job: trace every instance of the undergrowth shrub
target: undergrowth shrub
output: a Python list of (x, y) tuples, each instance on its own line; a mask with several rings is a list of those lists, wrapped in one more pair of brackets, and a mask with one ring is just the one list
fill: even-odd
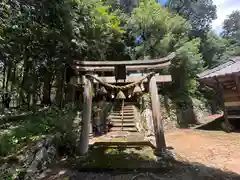
[(58, 147), (64, 147), (68, 149), (74, 149), (77, 136), (73, 128), (73, 122), (77, 115), (77, 109), (67, 104), (61, 111), (56, 107), (50, 107), (47, 111), (43, 112), (37, 112), (33, 115), (29, 117), (24, 121), (21, 121), (14, 124), (9, 123), (8, 125), (3, 126), (4, 128), (0, 127), (1, 134), (0, 135), (0, 156), (6, 156), (10, 154), (15, 153), (19, 150), (26, 145), (39, 139), (44, 135), (51, 135), (55, 137), (55, 142)]

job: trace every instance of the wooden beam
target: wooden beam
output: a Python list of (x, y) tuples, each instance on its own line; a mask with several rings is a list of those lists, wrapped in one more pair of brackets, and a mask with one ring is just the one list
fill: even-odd
[(240, 115), (228, 115), (228, 119), (240, 119)]
[(80, 142), (79, 146), (80, 154), (83, 155), (87, 153), (89, 148), (89, 134), (91, 130), (92, 127), (91, 126), (92, 102), (92, 93), (91, 95), (92, 86), (91, 81), (83, 76), (84, 87), (83, 98), (83, 104), (82, 121), (82, 125), (80, 138)]
[(235, 81), (234, 76), (240, 76), (240, 72), (232, 72), (234, 73), (230, 73), (221, 75), (214, 76), (210, 76), (199, 78), (201, 80), (215, 80), (215, 78), (219, 78), (217, 79), (221, 82), (224, 81), (231, 80)]
[(118, 61), (84, 61), (74, 60), (74, 64), (80, 66), (94, 66), (98, 67), (103, 66), (112, 66), (114, 67), (116, 65), (131, 65), (135, 66), (144, 65), (153, 65), (162, 64), (170, 61), (176, 56), (174, 52), (163, 58), (148, 60), (136, 60)]
[(229, 98), (236, 97), (240, 96), (240, 94), (235, 90), (236, 91), (232, 90), (223, 90), (224, 99), (225, 98)]
[[(158, 83), (167, 82), (171, 82), (172, 80), (171, 75), (156, 75), (155, 78), (156, 78), (156, 82)], [(139, 75), (141, 76), (127, 76), (126, 80), (125, 80), (126, 83), (131, 83), (136, 82), (144, 78), (145, 76), (143, 75)], [(103, 80), (104, 82), (109, 83), (116, 83), (115, 77), (113, 76), (106, 77), (108, 76), (102, 77), (97, 76), (99, 75), (93, 75)], [(142, 82), (147, 82), (148, 80), (146, 79)], [(94, 82), (94, 83), (98, 83), (95, 79)], [(124, 81), (118, 81), (119, 83), (124, 82)]]
[[(88, 66), (72, 65), (72, 68), (76, 70), (76, 71), (87, 72), (113, 72), (114, 70), (114, 66)], [(169, 61), (163, 63), (154, 65), (127, 65), (126, 68), (127, 71), (145, 70), (157, 70), (166, 68), (172, 63)]]
[[(221, 76), (217, 77), (219, 82), (230, 81), (234, 81), (234, 78), (233, 80), (232, 75), (224, 75), (226, 76)], [(209, 77), (205, 78), (200, 78), (199, 80), (206, 83), (216, 83), (215, 79), (217, 78), (215, 77)]]
[(239, 76), (237, 75), (233, 76), (235, 77), (236, 88), (238, 93), (240, 93), (240, 83)]
[(240, 94), (236, 95), (238, 96), (230, 97), (225, 97), (224, 95), (224, 99), (225, 103), (228, 102), (240, 101)]
[(229, 102), (226, 102), (223, 104), (227, 107), (240, 107), (240, 101), (233, 101)]
[(216, 81), (216, 77), (218, 80), (218, 82), (222, 84), (223, 88), (223, 89), (229, 87), (229, 88), (231, 87), (235, 87), (237, 82), (235, 76), (239, 77), (239, 74), (228, 74), (224, 76), (211, 77), (199, 79), (199, 81), (205, 84), (210, 87), (214, 88), (214, 89), (218, 88)]
[(150, 78), (149, 87), (149, 91), (151, 95), (152, 109), (153, 121), (155, 134), (156, 142), (156, 155), (160, 154), (166, 150), (166, 144), (164, 134), (163, 124), (161, 118), (160, 103), (157, 86), (156, 79), (155, 75)]

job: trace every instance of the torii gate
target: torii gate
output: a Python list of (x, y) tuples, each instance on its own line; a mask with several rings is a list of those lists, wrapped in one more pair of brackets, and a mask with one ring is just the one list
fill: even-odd
[[(84, 154), (88, 151), (89, 143), (89, 134), (91, 129), (92, 97), (92, 91), (93, 84), (98, 83), (111, 88), (119, 90), (124, 89), (131, 88), (141, 83), (148, 83), (149, 91), (151, 95), (151, 99), (153, 120), (156, 142), (156, 154), (160, 154), (166, 150), (166, 144), (164, 135), (163, 124), (161, 120), (160, 105), (159, 97), (158, 92), (157, 83), (170, 82), (171, 80), (171, 75), (157, 75), (155, 71), (167, 68), (171, 64), (171, 60), (175, 57), (175, 53), (172, 53), (166, 57), (158, 59), (148, 60), (117, 61), (83, 61), (75, 60), (72, 67), (77, 73), (78, 77), (71, 83), (79, 84), (83, 85), (84, 89), (83, 94), (83, 104), (82, 123), (82, 127), (80, 141), (80, 153)], [(129, 72), (133, 72), (140, 71), (148, 74), (144, 76), (136, 76), (132, 77), (127, 75)], [(113, 76), (107, 76), (103, 77), (96, 74), (107, 72)], [(127, 85), (122, 86), (112, 85), (119, 82), (119, 80)]]

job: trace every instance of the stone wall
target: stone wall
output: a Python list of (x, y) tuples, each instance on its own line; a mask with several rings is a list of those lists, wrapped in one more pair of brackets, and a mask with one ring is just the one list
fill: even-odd
[(0, 175), (1, 179), (21, 179), (28, 180), (37, 179), (37, 177), (42, 176), (46, 173), (44, 173), (48, 168), (48, 166), (56, 160), (57, 154), (57, 149), (55, 143), (52, 141), (55, 141), (53, 136), (44, 136), (39, 137), (39, 140), (36, 140), (36, 142), (28, 145), (25, 151), (22, 153), (12, 157), (12, 158), (7, 160), (3, 163), (0, 166)]
[(27, 151), (23, 160), (24, 165), (26, 168), (26, 173), (24, 177), (25, 180), (35, 179), (33, 178), (36, 177), (41, 173), (48, 168), (48, 165), (52, 163), (55, 158), (57, 154), (57, 150), (53, 142), (53, 137), (49, 136), (43, 136), (34, 146)]
[(177, 120), (179, 125), (184, 127), (193, 125), (195, 124), (204, 123), (204, 117), (205, 117), (211, 114), (211, 107), (206, 105), (206, 104), (203, 100), (199, 100), (195, 98), (191, 98), (191, 103), (186, 106), (181, 107), (177, 106), (176, 108), (177, 116)]
[(147, 135), (147, 136), (151, 136), (154, 135), (153, 116), (152, 118), (152, 114), (151, 103), (150, 95), (146, 93), (139, 97), (138, 102), (139, 107), (141, 116), (141, 123), (143, 128)]
[(173, 101), (166, 96), (164, 96), (160, 95), (159, 98), (160, 98), (161, 108), (160, 107), (161, 114), (161, 118), (163, 122), (164, 130), (167, 131), (174, 129), (178, 127), (177, 118), (177, 114), (176, 105), (172, 102)]
[(102, 102), (95, 103), (93, 109), (93, 123), (94, 131), (101, 134), (101, 133), (105, 132), (106, 128), (106, 126), (108, 119), (107, 119), (112, 108), (113, 108), (114, 104), (111, 103), (106, 101), (100, 101)]
[[(194, 124), (203, 123), (204, 123), (204, 117), (205, 117), (211, 114), (211, 110), (210, 106), (207, 106), (205, 102), (197, 99), (191, 98), (191, 105), (188, 106), (184, 108), (182, 108), (176, 105), (171, 99), (166, 96), (159, 95), (159, 99), (160, 97), (161, 109), (160, 107), (162, 121), (163, 121), (164, 130), (169, 131), (179, 127), (188, 127)], [(152, 120), (152, 117), (151, 102), (149, 94), (143, 94), (139, 99), (139, 108), (141, 112), (142, 123), (145, 124), (145, 127), (148, 132), (148, 134), (152, 134), (152, 132), (154, 132)]]

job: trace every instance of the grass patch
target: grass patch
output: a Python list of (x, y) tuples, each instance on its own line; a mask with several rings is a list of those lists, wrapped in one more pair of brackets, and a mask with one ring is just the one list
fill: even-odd
[(157, 168), (159, 165), (156, 161), (156, 159), (153, 153), (153, 150), (149, 147), (144, 147), (140, 149), (138, 148), (119, 147), (115, 148), (105, 147), (97, 147), (90, 149), (90, 150), (87, 156), (81, 157), (74, 157), (67, 160), (68, 166), (67, 164), (68, 167), (75, 166), (72, 168), (81, 169), (132, 169), (145, 168), (149, 168), (149, 166)]

